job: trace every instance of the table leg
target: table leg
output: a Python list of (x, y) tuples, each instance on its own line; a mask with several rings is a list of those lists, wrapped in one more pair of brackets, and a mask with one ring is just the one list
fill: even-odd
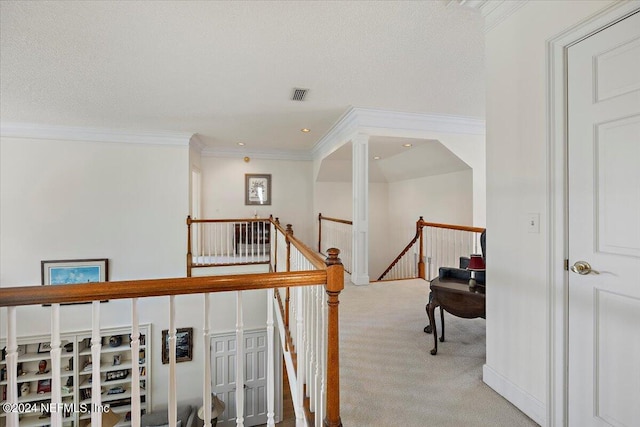
[(445, 341), (445, 330), (444, 315), (444, 311), (442, 307), (440, 307), (441, 323), (442, 332), (441, 334), (440, 341), (443, 342)]
[(438, 347), (437, 340), (437, 328), (435, 322), (435, 308), (436, 306), (435, 301), (432, 300), (429, 304), (428, 307), (428, 311), (429, 319), (432, 331), (433, 331), (434, 343), (434, 348), (430, 351), (431, 355), (436, 355), (437, 353), (437, 345)]
[[(425, 333), (430, 334), (432, 333), (432, 329), (431, 324), (425, 326), (423, 330)], [(429, 321), (430, 323), (429, 317), (429, 302), (425, 307), (426, 315), (427, 313), (427, 318)]]

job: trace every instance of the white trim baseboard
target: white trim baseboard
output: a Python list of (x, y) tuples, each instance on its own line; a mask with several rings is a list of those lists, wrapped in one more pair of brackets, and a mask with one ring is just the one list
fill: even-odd
[(514, 405), (535, 422), (542, 426), (547, 425), (546, 414), (546, 408), (544, 404), (533, 396), (520, 388), (512, 382), (484, 363), (483, 368), (483, 381), (490, 387)]

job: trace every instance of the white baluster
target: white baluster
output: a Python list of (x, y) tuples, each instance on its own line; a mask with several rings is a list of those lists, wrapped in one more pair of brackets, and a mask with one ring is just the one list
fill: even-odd
[(93, 426), (102, 427), (101, 395), (101, 377), (100, 372), (101, 358), (100, 358), (102, 343), (101, 345), (100, 326), (100, 301), (93, 301), (92, 306), (92, 337), (91, 341), (92, 367), (92, 393), (91, 402), (92, 406), (91, 419), (91, 425)]
[(267, 292), (267, 427), (274, 427), (275, 425), (274, 415), (275, 411), (275, 368), (274, 332), (274, 327), (273, 312), (274, 308), (273, 304), (274, 298), (274, 289), (270, 288)]
[(211, 348), (209, 336), (210, 330), (209, 324), (210, 324), (210, 293), (204, 293), (204, 312), (203, 331), (204, 365), (204, 378), (203, 397), (204, 419), (204, 427), (211, 427)]
[[(7, 353), (6, 357), (7, 365), (7, 401), (14, 407), (16, 407), (18, 400), (17, 389), (18, 391), (17, 380), (17, 372), (18, 356), (16, 311), (16, 307), (10, 306), (7, 313)], [(19, 427), (19, 415), (17, 411), (12, 411), (7, 413), (7, 417), (8, 427)]]
[(175, 426), (177, 423), (177, 392), (176, 369), (176, 339), (175, 316), (175, 296), (171, 294), (170, 298), (169, 311), (169, 343), (169, 379), (168, 402), (168, 420), (170, 425)]
[[(135, 427), (140, 427), (141, 410), (141, 406), (140, 402), (141, 398), (140, 393), (140, 371), (139, 367), (140, 363), (140, 339), (138, 307), (138, 299), (134, 297), (131, 301), (132, 325), (131, 339), (130, 343), (131, 351), (131, 359), (132, 367), (131, 371), (132, 375), (131, 388), (131, 425)], [(145, 348), (145, 361), (147, 357), (147, 351)]]
[(61, 395), (61, 381), (60, 377), (61, 355), (60, 326), (60, 304), (52, 304), (51, 309), (51, 323), (52, 327), (51, 334), (51, 348), (50, 352), (51, 362), (51, 372), (52, 376), (51, 383), (51, 402), (56, 410), (51, 412), (51, 420), (53, 427), (58, 427), (62, 426), (62, 411), (60, 410), (62, 402)]
[(296, 327), (298, 339), (298, 345), (296, 345), (297, 359), (297, 371), (296, 375), (297, 381), (296, 399), (299, 406), (295, 411), (296, 415), (296, 426), (301, 426), (305, 424), (304, 413), (304, 394), (305, 372), (305, 350), (303, 333), (304, 335), (304, 314), (302, 308), (304, 303), (303, 300), (303, 288), (298, 286), (295, 290), (297, 303), (295, 304), (298, 306), (296, 320), (297, 324)]
[(315, 412), (314, 398), (314, 363), (315, 353), (313, 343), (314, 345), (314, 331), (316, 326), (315, 321), (315, 315), (313, 294), (314, 288), (312, 287), (306, 287), (306, 290), (308, 302), (308, 312), (306, 316), (308, 326), (307, 342), (308, 352), (307, 357), (308, 361), (307, 374), (307, 393), (310, 400), (310, 410)]
[(243, 318), (242, 301), (242, 291), (236, 291), (236, 298), (237, 304), (236, 311), (237, 315), (236, 322), (236, 395), (236, 425), (239, 427), (244, 427), (244, 344)]

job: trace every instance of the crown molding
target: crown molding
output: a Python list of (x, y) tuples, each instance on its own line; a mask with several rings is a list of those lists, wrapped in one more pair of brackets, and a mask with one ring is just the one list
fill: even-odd
[(311, 161), (312, 157), (310, 151), (290, 150), (255, 150), (237, 149), (229, 148), (225, 149), (221, 148), (209, 147), (203, 149), (201, 153), (203, 157), (241, 158), (248, 157), (257, 159), (278, 160), (307, 161)]
[(448, 5), (455, 4), (473, 9), (478, 10), (485, 20), (484, 27), (485, 34), (488, 32), (511, 15), (525, 4), (529, 0), (450, 0)]
[(485, 120), (476, 118), (437, 114), (409, 113), (365, 108), (351, 107), (314, 146), (311, 152), (314, 159), (322, 159), (359, 134), (421, 138), (428, 138), (433, 135), (452, 134), (485, 135)]
[(199, 134), (196, 133), (190, 138), (189, 143), (190, 148), (196, 151), (201, 154), (206, 149), (206, 145), (202, 140), (202, 139)]
[(26, 123), (2, 123), (0, 126), (0, 136), (4, 137), (19, 138), (53, 140), (108, 142), (142, 144), (171, 145), (188, 146), (192, 135), (191, 133), (144, 131), (115, 130), (111, 129), (57, 126)]

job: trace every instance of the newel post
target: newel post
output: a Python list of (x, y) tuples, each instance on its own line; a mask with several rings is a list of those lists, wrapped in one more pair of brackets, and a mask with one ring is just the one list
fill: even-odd
[(419, 251), (418, 274), (421, 279), (426, 279), (425, 269), (424, 250), (423, 222), (423, 218), (421, 215), (416, 224), (417, 230), (416, 230), (419, 236), (419, 244), (420, 246)]
[(321, 253), (322, 253), (321, 245), (322, 231), (322, 215), (320, 212), (318, 215), (318, 224), (319, 222), (318, 231), (318, 252)]
[[(276, 232), (272, 233), (270, 229), (270, 241), (274, 246), (273, 252), (274, 256), (274, 260), (271, 260), (273, 267), (273, 271), (277, 273), (277, 255), (278, 249), (277, 240), (278, 242), (277, 236), (277, 230), (275, 230)], [(279, 222), (278, 218), (274, 218), (271, 214), (270, 216), (270, 222), (277, 225), (280, 223)]]
[(187, 269), (187, 277), (191, 277), (192, 263), (193, 262), (192, 258), (191, 245), (192, 247), (191, 238), (191, 227), (192, 221), (190, 215), (188, 215), (186, 220), (187, 228), (187, 257), (186, 261)]
[(335, 248), (331, 248), (327, 250), (328, 256), (325, 262), (327, 266), (327, 277), (326, 292), (328, 296), (327, 356), (327, 366), (326, 379), (327, 389), (326, 394), (327, 398), (326, 413), (324, 424), (325, 427), (338, 427), (342, 426), (340, 415), (339, 353), (339, 294), (344, 288), (344, 268), (341, 261), (338, 257), (340, 250)]

